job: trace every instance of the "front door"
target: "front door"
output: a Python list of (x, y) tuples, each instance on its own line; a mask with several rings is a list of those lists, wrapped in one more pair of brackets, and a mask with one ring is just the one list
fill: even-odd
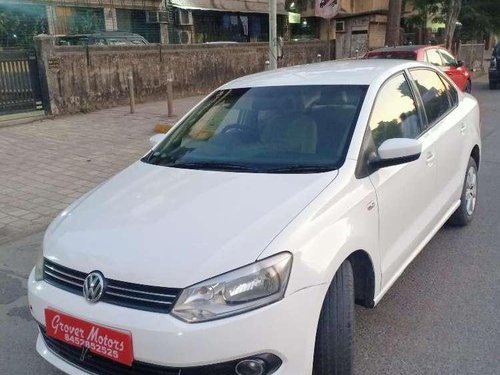
[(457, 60), (449, 53), (443, 49), (439, 49), (439, 52), (442, 58), (444, 64), (442, 68), (445, 73), (450, 77), (461, 90), (465, 89), (467, 79), (465, 75), (464, 66), (458, 66)]
[(416, 138), (422, 141), (422, 154), (417, 161), (391, 167), (381, 168), (370, 175), (370, 179), (376, 191), (380, 224), (379, 241), (381, 253), (382, 288), (390, 284), (399, 274), (410, 259), (411, 255), (424, 240), (435, 222), (434, 209), (431, 202), (435, 193), (437, 156), (435, 150), (435, 136), (431, 130), (424, 132), (422, 116), (417, 107), (413, 92), (405, 75), (401, 73), (389, 79), (380, 90), (374, 105), (369, 123), (369, 129), (376, 149), (386, 140), (392, 138)]

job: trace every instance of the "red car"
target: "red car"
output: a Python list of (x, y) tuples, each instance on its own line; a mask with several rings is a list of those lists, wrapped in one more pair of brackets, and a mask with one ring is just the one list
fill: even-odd
[(462, 91), (470, 93), (472, 86), (470, 73), (462, 61), (456, 59), (449, 51), (444, 48), (439, 46), (417, 45), (408, 46), (388, 47), (372, 50), (365, 55), (365, 58), (379, 58), (416, 60), (430, 63), (442, 69), (455, 83)]

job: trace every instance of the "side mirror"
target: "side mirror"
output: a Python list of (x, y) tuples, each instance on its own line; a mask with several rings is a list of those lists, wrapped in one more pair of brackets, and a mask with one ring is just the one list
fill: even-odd
[(458, 68), (464, 66), (464, 62), (460, 60), (458, 60), (455, 66)]
[(166, 134), (154, 134), (149, 140), (150, 144), (152, 148), (154, 147), (160, 142), (164, 139), (165, 135)]
[(370, 167), (376, 169), (408, 163), (419, 159), (422, 149), (422, 145), (419, 140), (407, 138), (393, 138), (385, 141), (378, 147), (378, 157), (371, 158), (368, 163)]

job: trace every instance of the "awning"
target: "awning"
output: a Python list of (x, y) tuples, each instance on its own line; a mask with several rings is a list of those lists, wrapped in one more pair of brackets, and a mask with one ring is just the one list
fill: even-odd
[(159, 10), (163, 0), (0, 0), (0, 3), (17, 4), (23, 3), (24, 4), (40, 4), (57, 6), (68, 7), (78, 7), (101, 8), (120, 8), (127, 9), (150, 10)]
[[(234, 0), (171, 0), (171, 5), (178, 8), (192, 10), (220, 11), (246, 13), (262, 13), (269, 14), (269, 2), (266, 0), (240, 0), (242, 1)], [(277, 0), (277, 14), (287, 15), (288, 13), (285, 9), (285, 0)]]

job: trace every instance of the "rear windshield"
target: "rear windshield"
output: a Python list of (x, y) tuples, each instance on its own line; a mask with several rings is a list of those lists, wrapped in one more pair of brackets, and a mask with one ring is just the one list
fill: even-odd
[(319, 86), (292, 86), (245, 88), (222, 90), (216, 92), (202, 103), (160, 144), (142, 160), (152, 164), (180, 168), (276, 173), (308, 173), (321, 172), (337, 169), (343, 164), (354, 127), (368, 86), (350, 85), (324, 85)]
[(367, 58), (370, 59), (393, 59), (412, 60), (416, 60), (417, 56), (415, 52), (414, 52), (408, 51), (410, 52), (380, 52), (372, 53), (368, 54)]

